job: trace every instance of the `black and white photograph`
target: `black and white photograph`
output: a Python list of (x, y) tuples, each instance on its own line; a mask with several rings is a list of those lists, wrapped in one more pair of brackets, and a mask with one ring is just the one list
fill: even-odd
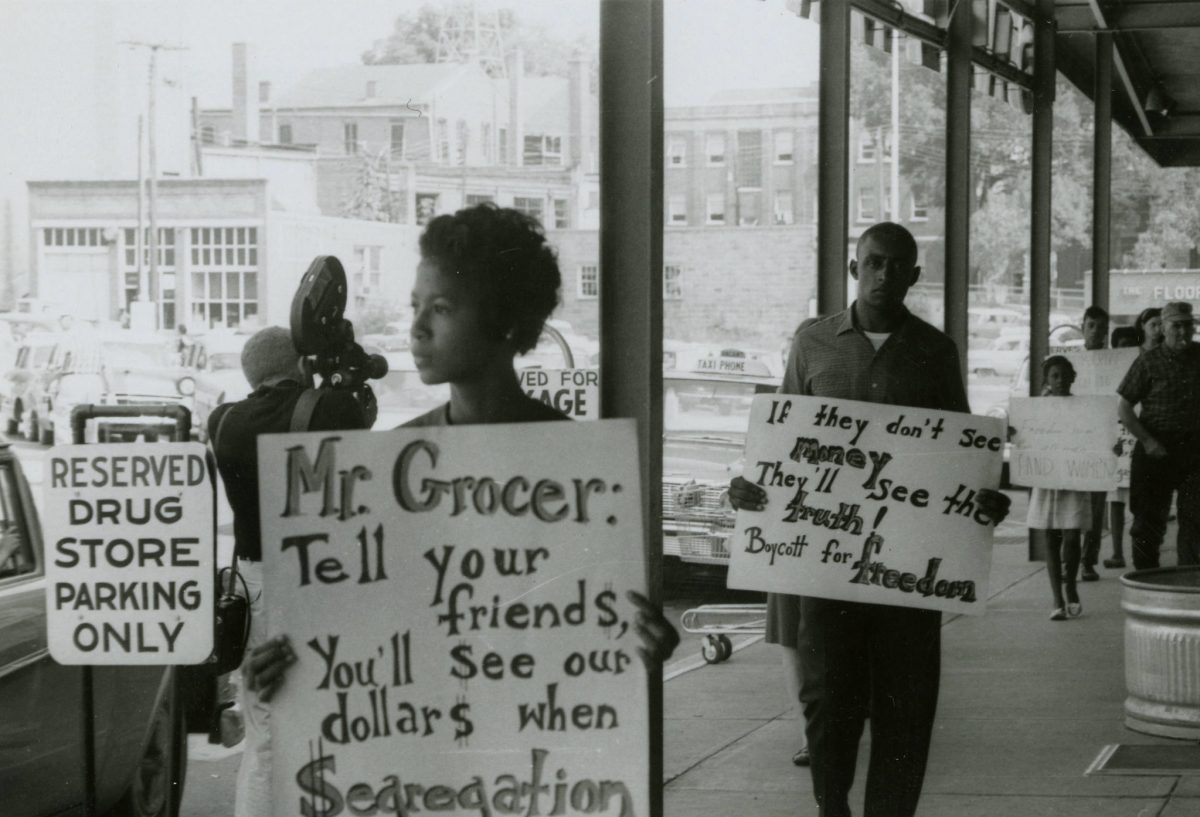
[(1200, 350), (1200, 2), (1188, 0), (0, 0), (0, 607), (0, 817), (505, 817), (1010, 817), (1184, 817), (1200, 814)]

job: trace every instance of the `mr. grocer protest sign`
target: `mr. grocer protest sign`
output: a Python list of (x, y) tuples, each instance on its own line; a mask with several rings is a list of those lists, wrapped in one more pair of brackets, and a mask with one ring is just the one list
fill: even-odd
[(732, 539), (728, 586), (808, 596), (977, 614), (985, 610), (993, 528), (979, 508), (977, 490), (999, 485), (1005, 425), (997, 419), (943, 411), (808, 396), (758, 395), (752, 405), (743, 476), (766, 490), (769, 499), (763, 512), (739, 510)]
[(645, 587), (645, 569), (635, 427), (630, 420), (275, 435), (258, 438), (265, 597), (269, 632), (288, 635), (298, 657), (272, 707), (274, 815), (451, 812), (468, 814), (646, 815), (649, 795), (647, 679), (626, 591)]
[(124, 444), (58, 446), (47, 452), (44, 527), (49, 548), (46, 568), (48, 591), (46, 595), (49, 651), (57, 663), (83, 665), (182, 665), (202, 663), (212, 651), (214, 584), (213, 497), (202, 444), (178, 442), (139, 446)]

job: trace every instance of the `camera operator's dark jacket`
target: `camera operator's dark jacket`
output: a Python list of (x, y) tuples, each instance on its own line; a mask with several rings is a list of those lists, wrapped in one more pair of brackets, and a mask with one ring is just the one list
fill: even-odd
[[(235, 553), (238, 558), (261, 562), (261, 538), (257, 476), (257, 435), (267, 433), (281, 433), (290, 431), (293, 412), (303, 390), (300, 384), (289, 380), (278, 384), (262, 386), (242, 401), (221, 405), (211, 413), (208, 422), (208, 434), (213, 443), (217, 464), (234, 517)], [(307, 429), (311, 431), (354, 430), (366, 428), (366, 421), (360, 404), (349, 390), (325, 389), (313, 412)], [(228, 417), (222, 426), (221, 421), (227, 412)]]

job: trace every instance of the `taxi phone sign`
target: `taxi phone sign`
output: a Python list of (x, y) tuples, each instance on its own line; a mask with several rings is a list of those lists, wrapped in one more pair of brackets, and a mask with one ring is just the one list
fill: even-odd
[(213, 495), (202, 444), (179, 442), (134, 447), (126, 444), (56, 446), (48, 452), (45, 481), (45, 509), (48, 647), (53, 658), (63, 665), (183, 665), (203, 663), (212, 651), (214, 586)]

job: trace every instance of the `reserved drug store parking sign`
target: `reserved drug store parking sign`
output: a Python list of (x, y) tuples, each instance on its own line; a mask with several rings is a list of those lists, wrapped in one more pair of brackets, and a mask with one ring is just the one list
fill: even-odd
[(136, 446), (126, 444), (58, 446), (49, 451), (45, 479), (45, 512), (48, 643), (52, 658), (64, 665), (181, 665), (202, 663), (212, 651), (214, 578), (213, 495), (202, 444), (181, 442)]

